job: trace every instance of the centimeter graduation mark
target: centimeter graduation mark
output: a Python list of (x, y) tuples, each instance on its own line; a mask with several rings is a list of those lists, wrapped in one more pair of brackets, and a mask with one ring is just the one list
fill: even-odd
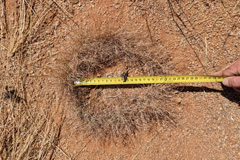
[(225, 78), (223, 77), (212, 76), (202, 75), (180, 75), (176, 76), (147, 76), (131, 77), (127, 77), (126, 81), (121, 77), (114, 77), (94, 78), (87, 78), (79, 79), (73, 83), (77, 86), (96, 85), (115, 85), (134, 84), (147, 84), (166, 83), (190, 83), (209, 82), (223, 82), (221, 81)]

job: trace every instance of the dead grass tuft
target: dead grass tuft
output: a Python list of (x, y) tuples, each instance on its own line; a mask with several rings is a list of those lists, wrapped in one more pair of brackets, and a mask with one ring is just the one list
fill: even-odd
[(9, 98), (3, 95), (5, 100), (1, 99), (1, 110), (0, 118), (1, 116), (0, 127), (0, 159), (44, 159), (48, 157), (51, 157), (54, 152), (55, 148), (58, 144), (61, 128), (61, 123), (57, 124), (56, 125), (55, 121), (52, 117), (52, 110), (44, 110), (41, 112), (38, 108), (28, 105), (24, 100), (19, 102), (17, 98), (13, 97)]
[[(46, 89), (44, 90), (42, 86), (44, 81), (42, 77), (43, 66), (41, 62), (42, 59), (48, 57), (47, 53), (43, 54), (35, 54), (36, 52), (30, 49), (32, 46), (37, 44), (39, 41), (40, 30), (44, 30), (46, 26), (40, 23), (47, 22), (45, 18), (50, 9), (50, 8), (45, 2), (44, 4), (37, 1), (15, 1), (0, 1), (1, 14), (0, 33), (1, 44), (0, 61), (1, 66), (0, 75), (0, 160), (15, 159), (43, 159), (52, 158), (59, 140), (61, 130), (63, 121), (61, 113), (57, 103), (53, 102), (54, 95)], [(56, 113), (59, 117), (58, 118), (54, 117)], [(40, 40), (44, 43), (44, 37)], [(45, 95), (52, 98), (47, 99)]]
[(93, 77), (120, 76), (123, 71), (129, 70), (129, 76), (153, 75), (162, 75), (166, 74), (165, 70), (169, 67), (167, 55), (161, 47), (161, 44), (153, 49), (152, 45), (144, 41), (140, 35), (134, 34), (115, 34), (106, 32), (98, 35), (82, 35), (73, 40), (72, 48), (68, 53), (64, 52), (59, 64), (64, 72), (58, 73), (58, 79), (62, 79), (62, 89), (68, 96), (74, 107), (78, 114), (81, 125), (80, 129), (88, 136), (94, 137), (104, 142), (109, 142), (114, 139), (119, 138), (124, 141), (135, 135), (137, 131), (143, 130), (147, 131), (151, 130), (154, 126), (164, 123), (174, 123), (174, 118), (171, 116), (169, 107), (171, 103), (169, 99), (171, 89), (170, 85), (154, 85), (120, 86), (85, 87), (74, 87), (73, 82), (76, 78)]

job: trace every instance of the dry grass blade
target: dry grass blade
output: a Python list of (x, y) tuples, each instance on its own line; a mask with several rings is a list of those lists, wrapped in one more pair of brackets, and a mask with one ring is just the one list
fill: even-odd
[[(37, 1), (29, 1), (31, 2), (25, 1), (15, 1), (14, 4), (15, 10), (11, 11), (15, 14), (15, 18), (8, 26), (7, 30), (9, 31), (7, 35), (9, 40), (8, 47), (8, 51), (7, 55), (10, 57), (14, 56), (18, 51), (21, 52), (25, 52), (27, 47), (32, 40), (30, 40), (36, 37), (31, 37), (31, 35), (35, 35), (39, 33), (39, 29), (42, 24), (40, 24), (45, 22), (45, 18), (51, 9), (51, 6), (43, 7), (44, 8), (43, 12), (40, 6), (38, 6)], [(40, 11), (40, 14), (36, 13)], [(10, 20), (5, 20), (8, 21)]]
[[(201, 65), (205, 73), (205, 74), (209, 74), (208, 73), (205, 66), (202, 62), (202, 60), (201, 60), (199, 55), (195, 50), (193, 46), (190, 41), (190, 38), (189, 37), (191, 37), (195, 40), (193, 41), (197, 41), (194, 35), (192, 35), (188, 37), (184, 32), (183, 29), (182, 29), (177, 21), (177, 20), (178, 19), (184, 27), (188, 32), (193, 33), (187, 29), (189, 28), (185, 25), (185, 24), (181, 18), (176, 12), (173, 6), (171, 1), (169, 0), (167, 1), (169, 6), (170, 10), (173, 20), (175, 23), (177, 27), (183, 36), (184, 37), (191, 48), (195, 56)], [(197, 46), (202, 50), (201, 44)], [(200, 38), (201, 43), (203, 43), (203, 42)], [(177, 17), (177, 19), (176, 19), (175, 17)]]
[(52, 1), (52, 3), (54, 3), (57, 7), (58, 8), (72, 21), (78, 28), (80, 26), (69, 16), (68, 12), (55, 1)]

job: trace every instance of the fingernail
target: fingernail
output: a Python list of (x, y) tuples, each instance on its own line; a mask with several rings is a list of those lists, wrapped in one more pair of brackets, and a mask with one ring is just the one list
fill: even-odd
[(222, 85), (228, 86), (229, 85), (228, 80), (226, 77), (225, 80), (224, 78), (222, 83), (224, 84)]

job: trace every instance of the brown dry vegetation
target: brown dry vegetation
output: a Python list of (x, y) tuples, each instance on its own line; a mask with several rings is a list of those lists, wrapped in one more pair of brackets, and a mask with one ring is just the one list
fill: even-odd
[[(49, 10), (46, 4), (40, 1), (1, 1), (1, 38), (1, 73), (0, 80), (1, 78), (0, 113), (0, 159), (45, 159), (46, 157), (51, 158), (58, 144), (62, 123), (62, 116), (59, 112), (59, 103), (52, 100), (55, 96), (50, 90), (42, 87), (42, 84), (45, 78), (43, 74), (44, 70), (40, 62), (44, 59), (50, 56), (49, 53), (36, 53), (37, 49), (39, 43), (45, 43), (41, 47), (48, 45), (41, 37), (42, 33), (49, 22), (45, 16)], [(59, 114), (59, 118), (54, 118), (52, 115)], [(36, 49), (34, 53), (32, 48)]]
[(124, 71), (129, 70), (129, 76), (180, 74), (207, 74), (222, 68), (239, 58), (239, 28), (240, 3), (236, 1), (213, 0), (207, 1), (181, 1), (175, 0), (157, 1), (153, 0), (119, 1), (82, 1), (74, 0), (62, 1), (42, 0), (38, 1), (32, 0), (1, 0), (0, 5), (0, 66), (0, 159), (129, 159), (239, 159), (240, 120), (239, 115), (239, 94), (229, 89), (222, 90), (218, 84), (150, 85), (99, 87), (75, 87), (72, 82), (78, 78), (92, 77), (120, 76)]
[(157, 86), (147, 85), (113, 86), (91, 87), (74, 87), (73, 81), (79, 78), (102, 76), (100, 77), (111, 76), (115, 77), (121, 75), (125, 70), (129, 70), (129, 76), (144, 75), (165, 75), (165, 69), (169, 67), (168, 64), (169, 59), (166, 53), (158, 47), (146, 42), (140, 37), (136, 33), (131, 35), (123, 35), (126, 33), (105, 33), (90, 35), (80, 35), (72, 41), (71, 45), (75, 47), (65, 52), (63, 58), (57, 62), (61, 66), (66, 63), (66, 68), (61, 67), (64, 73), (61, 73), (55, 78), (64, 80), (58, 85), (63, 87), (61, 90), (67, 94), (70, 99), (65, 100), (76, 103), (71, 103), (78, 112), (79, 119), (82, 123), (79, 129), (85, 132), (86, 135), (109, 142), (114, 138), (121, 137), (121, 141), (125, 141), (131, 135), (140, 130), (147, 130), (152, 129), (152, 125), (156, 125), (160, 123), (164, 120), (174, 124), (173, 118), (169, 113), (171, 103), (170, 99), (171, 95), (171, 89), (170, 85), (161, 85)]

